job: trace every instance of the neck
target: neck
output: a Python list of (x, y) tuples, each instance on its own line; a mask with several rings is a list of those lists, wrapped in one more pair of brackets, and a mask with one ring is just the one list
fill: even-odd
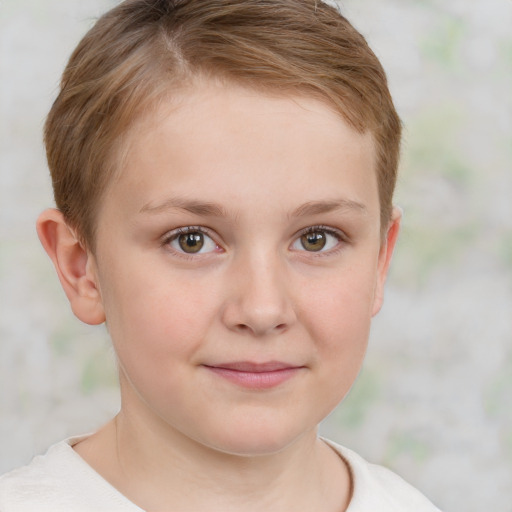
[(317, 510), (320, 502), (324, 511), (340, 512), (346, 509), (350, 496), (350, 479), (347, 467), (331, 448), (317, 438), (316, 429), (307, 432), (276, 453), (252, 456), (224, 453), (190, 439), (163, 422), (122, 411), (115, 419), (76, 450), (93, 468), (130, 500), (148, 512), (164, 510), (197, 511), (221, 510), (226, 512), (243, 510), (247, 512), (258, 511)]

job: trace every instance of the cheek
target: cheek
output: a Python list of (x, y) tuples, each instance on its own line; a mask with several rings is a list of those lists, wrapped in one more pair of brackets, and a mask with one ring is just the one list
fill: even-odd
[(325, 280), (318, 280), (314, 286), (304, 284), (300, 312), (302, 328), (308, 332), (308, 339), (312, 340), (313, 353), (311, 362), (315, 378), (314, 383), (304, 393), (305, 400), (309, 400), (315, 412), (315, 418), (320, 422), (344, 399), (359, 374), (366, 352), (370, 327), (374, 284), (367, 266), (366, 271), (358, 272), (355, 268), (349, 273), (342, 273)]
[(157, 271), (147, 271), (143, 273), (129, 272), (125, 269), (121, 269), (111, 277), (103, 295), (110, 334), (119, 357), (133, 357), (136, 361), (141, 359), (163, 361), (165, 357), (171, 354), (175, 357), (185, 357), (191, 354), (203, 340), (205, 333), (215, 314), (217, 300), (214, 286), (207, 282), (202, 282), (200, 288), (194, 281), (179, 275)]
[(309, 332), (312, 339), (316, 340), (316, 350), (324, 361), (343, 364), (363, 359), (368, 339), (373, 307), (376, 275), (371, 266), (362, 265), (353, 267), (323, 280), (317, 280), (314, 286), (308, 286), (304, 283), (301, 306), (304, 325)]
[[(186, 382), (190, 382), (192, 378), (191, 372), (197, 355), (207, 338), (208, 327), (215, 313), (213, 293), (199, 293), (195, 287), (176, 279), (170, 279), (164, 282), (161, 278), (155, 280), (147, 276), (137, 281), (133, 278), (119, 286), (109, 294), (109, 330), (121, 372), (142, 398), (162, 408), (177, 406), (186, 394), (175, 392)], [(124, 388), (124, 398), (129, 397), (131, 392)]]
[(304, 291), (303, 295), (303, 303), (307, 304), (308, 309), (314, 309), (316, 317), (322, 317), (321, 323), (330, 326), (342, 324), (348, 329), (351, 325), (357, 329), (361, 322), (368, 322), (372, 315), (377, 276), (376, 267), (364, 263), (355, 265), (312, 279), (305, 279), (301, 287)]

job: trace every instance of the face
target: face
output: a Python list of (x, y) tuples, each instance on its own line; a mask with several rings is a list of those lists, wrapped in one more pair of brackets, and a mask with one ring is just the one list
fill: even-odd
[(228, 85), (203, 84), (162, 106), (157, 116), (138, 124), (129, 136), (127, 161), (120, 176), (105, 196), (100, 213), (93, 267), (109, 329), (119, 361), (123, 411), (151, 423), (168, 432), (222, 452), (245, 454), (272, 453), (311, 432), (347, 393), (359, 371), (366, 348), (371, 317), (378, 311), (390, 248), (381, 243), (379, 205), (372, 136), (355, 133), (331, 108), (316, 100), (302, 97), (274, 97)]

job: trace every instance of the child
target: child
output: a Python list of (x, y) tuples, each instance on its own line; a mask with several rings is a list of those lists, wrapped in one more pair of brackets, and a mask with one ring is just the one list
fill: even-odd
[(400, 141), (400, 123), (389, 94), (384, 71), (360, 34), (333, 8), (316, 0), (126, 0), (102, 17), (79, 44), (64, 73), (60, 93), (47, 119), (45, 137), (57, 208), (42, 213), (37, 224), (40, 239), (53, 262), (76, 317), (90, 325), (106, 322), (118, 359), (122, 409), (112, 421), (96, 433), (57, 444), (27, 466), (0, 478), (1, 512), (120, 511), (224, 511), (426, 512), (437, 510), (422, 495), (388, 470), (369, 464), (349, 450), (317, 436), (317, 424), (343, 399), (357, 376), (364, 356), (371, 319), (381, 308), (384, 283), (399, 229), (400, 211), (392, 205)]

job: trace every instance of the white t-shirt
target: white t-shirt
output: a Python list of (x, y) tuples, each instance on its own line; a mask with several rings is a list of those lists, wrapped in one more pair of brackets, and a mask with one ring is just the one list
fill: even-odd
[[(36, 457), (29, 465), (15, 470), (0, 477), (0, 512), (145, 512), (140, 508), (132, 503), (97, 473), (71, 447), (81, 438), (73, 438), (52, 446), (45, 455)], [(328, 441), (329, 445), (333, 447), (347, 463), (351, 472), (353, 484), (353, 495), (347, 512), (441, 512), (418, 491), (388, 469), (367, 462), (352, 451)]]

